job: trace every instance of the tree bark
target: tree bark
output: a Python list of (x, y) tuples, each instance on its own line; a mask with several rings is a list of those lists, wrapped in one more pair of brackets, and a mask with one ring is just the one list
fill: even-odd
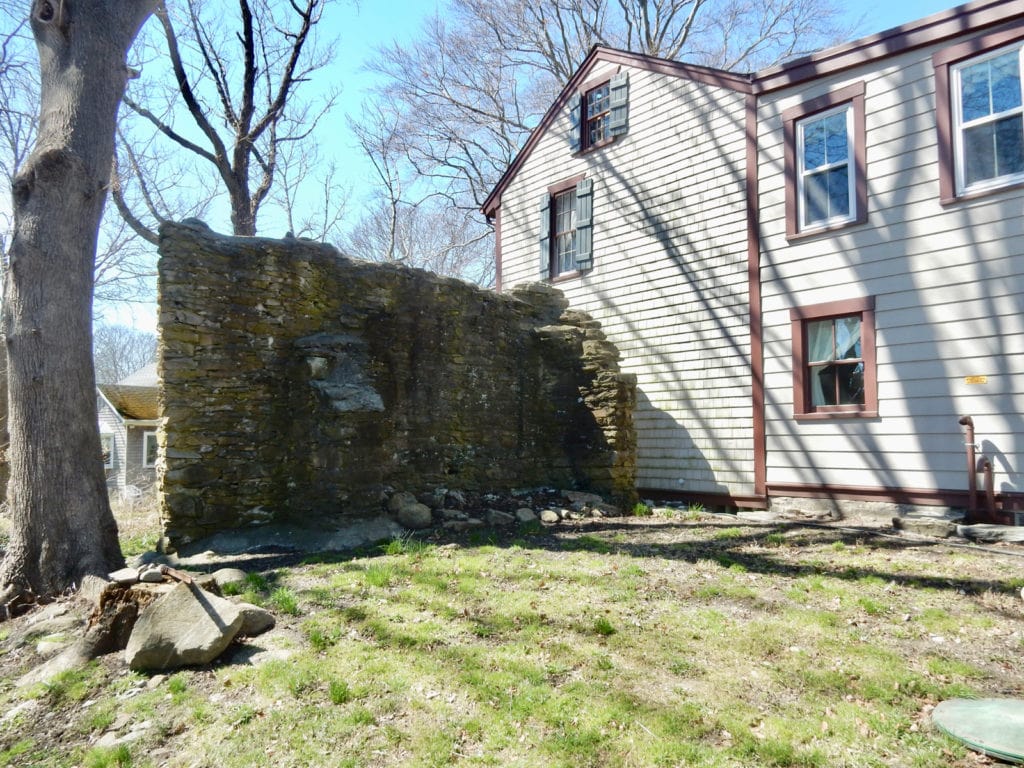
[(155, 6), (151, 0), (33, 0), (30, 20), (40, 56), (41, 82), (40, 122), (35, 148), (14, 180), (12, 191), (15, 223), (4, 287), (3, 316), (9, 371), (9, 420), (11, 467), (8, 502), (14, 530), (0, 570), (0, 617), (11, 603), (55, 595), (75, 587), (85, 575), (104, 575), (122, 563), (116, 525), (109, 506), (100, 455), (91, 336), (93, 281), (97, 236), (112, 164), (117, 111), (127, 80), (126, 54), (138, 31)]

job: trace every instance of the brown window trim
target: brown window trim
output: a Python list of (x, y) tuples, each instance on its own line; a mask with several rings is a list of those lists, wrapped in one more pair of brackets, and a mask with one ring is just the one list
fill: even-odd
[(586, 97), (588, 93), (603, 85), (610, 85), (611, 79), (611, 74), (597, 78), (591, 79), (580, 86), (576, 91), (580, 106), (580, 116), (579, 135), (580, 149), (573, 155), (578, 157), (600, 149), (614, 143), (620, 137), (616, 136), (609, 136), (593, 144), (588, 143), (589, 134), (586, 113)]
[[(862, 224), (867, 223), (866, 144), (866, 128), (864, 103), (865, 83), (860, 81), (802, 103), (783, 112), (784, 161), (786, 236), (790, 241), (813, 237)], [(797, 142), (796, 123), (818, 113), (840, 106), (849, 102), (853, 109), (853, 134), (854, 155), (852, 161), (852, 169), (855, 175), (854, 192), (855, 217), (848, 221), (831, 225), (801, 229), (799, 221), (799, 211), (796, 150)]]
[(586, 174), (580, 174), (556, 183), (546, 189), (550, 198), (559, 193), (575, 188), (579, 182), (586, 178)]
[(943, 49), (933, 54), (932, 59), (934, 73), (939, 175), (939, 200), (941, 205), (946, 206), (960, 201), (979, 198), (1024, 186), (1022, 182), (1014, 182), (1001, 186), (958, 194), (956, 188), (954, 137), (954, 123), (950, 87), (950, 69), (954, 65), (1000, 47), (1024, 40), (1024, 21), (1016, 21), (1010, 26)]
[[(583, 274), (578, 270), (564, 272), (554, 275), (554, 261), (555, 235), (553, 223), (554, 215), (553, 204), (551, 210), (552, 224), (550, 230), (548, 281), (553, 284), (570, 280), (578, 277)], [(576, 188), (579, 182), (586, 178), (586, 174), (579, 174), (551, 185), (547, 188), (548, 196), (553, 200), (556, 195)]]
[[(793, 418), (798, 421), (807, 421), (878, 417), (877, 373), (876, 364), (875, 301), (873, 296), (850, 299), (792, 308), (790, 312), (792, 347), (793, 385)], [(806, 328), (807, 321), (857, 315), (861, 316), (861, 346), (864, 369), (864, 405), (829, 406), (816, 408), (810, 405), (810, 398), (806, 380), (807, 343)]]

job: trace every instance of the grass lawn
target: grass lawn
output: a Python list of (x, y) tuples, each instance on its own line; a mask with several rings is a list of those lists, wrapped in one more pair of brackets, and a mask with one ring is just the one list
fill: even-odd
[(992, 764), (933, 730), (927, 715), (945, 697), (1022, 695), (1022, 549), (993, 550), (824, 528), (753, 524), (721, 516), (693, 515), (608, 519), (449, 539), (400, 541), (352, 556), (324, 556), (251, 575), (247, 597), (277, 612), (278, 628), (237, 651), (266, 650), (262, 664), (227, 663), (156, 678), (129, 672), (117, 655), (40, 687), (18, 689), (11, 681), (37, 660), (30, 644), (14, 644), (15, 627), (0, 625), (0, 766), (166, 766), (228, 768), (255, 766), (851, 766), (976, 766)]

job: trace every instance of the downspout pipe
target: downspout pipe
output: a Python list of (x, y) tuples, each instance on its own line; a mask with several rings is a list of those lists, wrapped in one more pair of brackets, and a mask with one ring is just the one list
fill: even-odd
[(959, 419), (958, 423), (965, 428), (965, 442), (968, 478), (968, 523), (976, 522), (978, 509), (977, 496), (977, 469), (975, 435), (973, 418), (968, 414)]

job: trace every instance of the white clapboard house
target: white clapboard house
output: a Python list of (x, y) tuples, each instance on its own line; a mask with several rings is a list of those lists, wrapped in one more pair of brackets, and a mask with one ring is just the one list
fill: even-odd
[[(1009, 522), (1024, 500), (1024, 0), (981, 0), (878, 34), (751, 74), (732, 73), (600, 47), (594, 48), (550, 108), (485, 203), (484, 212), (496, 224), (498, 289), (529, 281), (549, 281), (565, 292), (573, 306), (593, 314), (623, 353), (623, 368), (637, 375), (640, 492), (729, 506), (827, 505), (841, 508), (848, 502), (986, 508), (986, 480), (998, 515)], [(974, 420), (973, 447), (965, 445), (964, 415)]]

